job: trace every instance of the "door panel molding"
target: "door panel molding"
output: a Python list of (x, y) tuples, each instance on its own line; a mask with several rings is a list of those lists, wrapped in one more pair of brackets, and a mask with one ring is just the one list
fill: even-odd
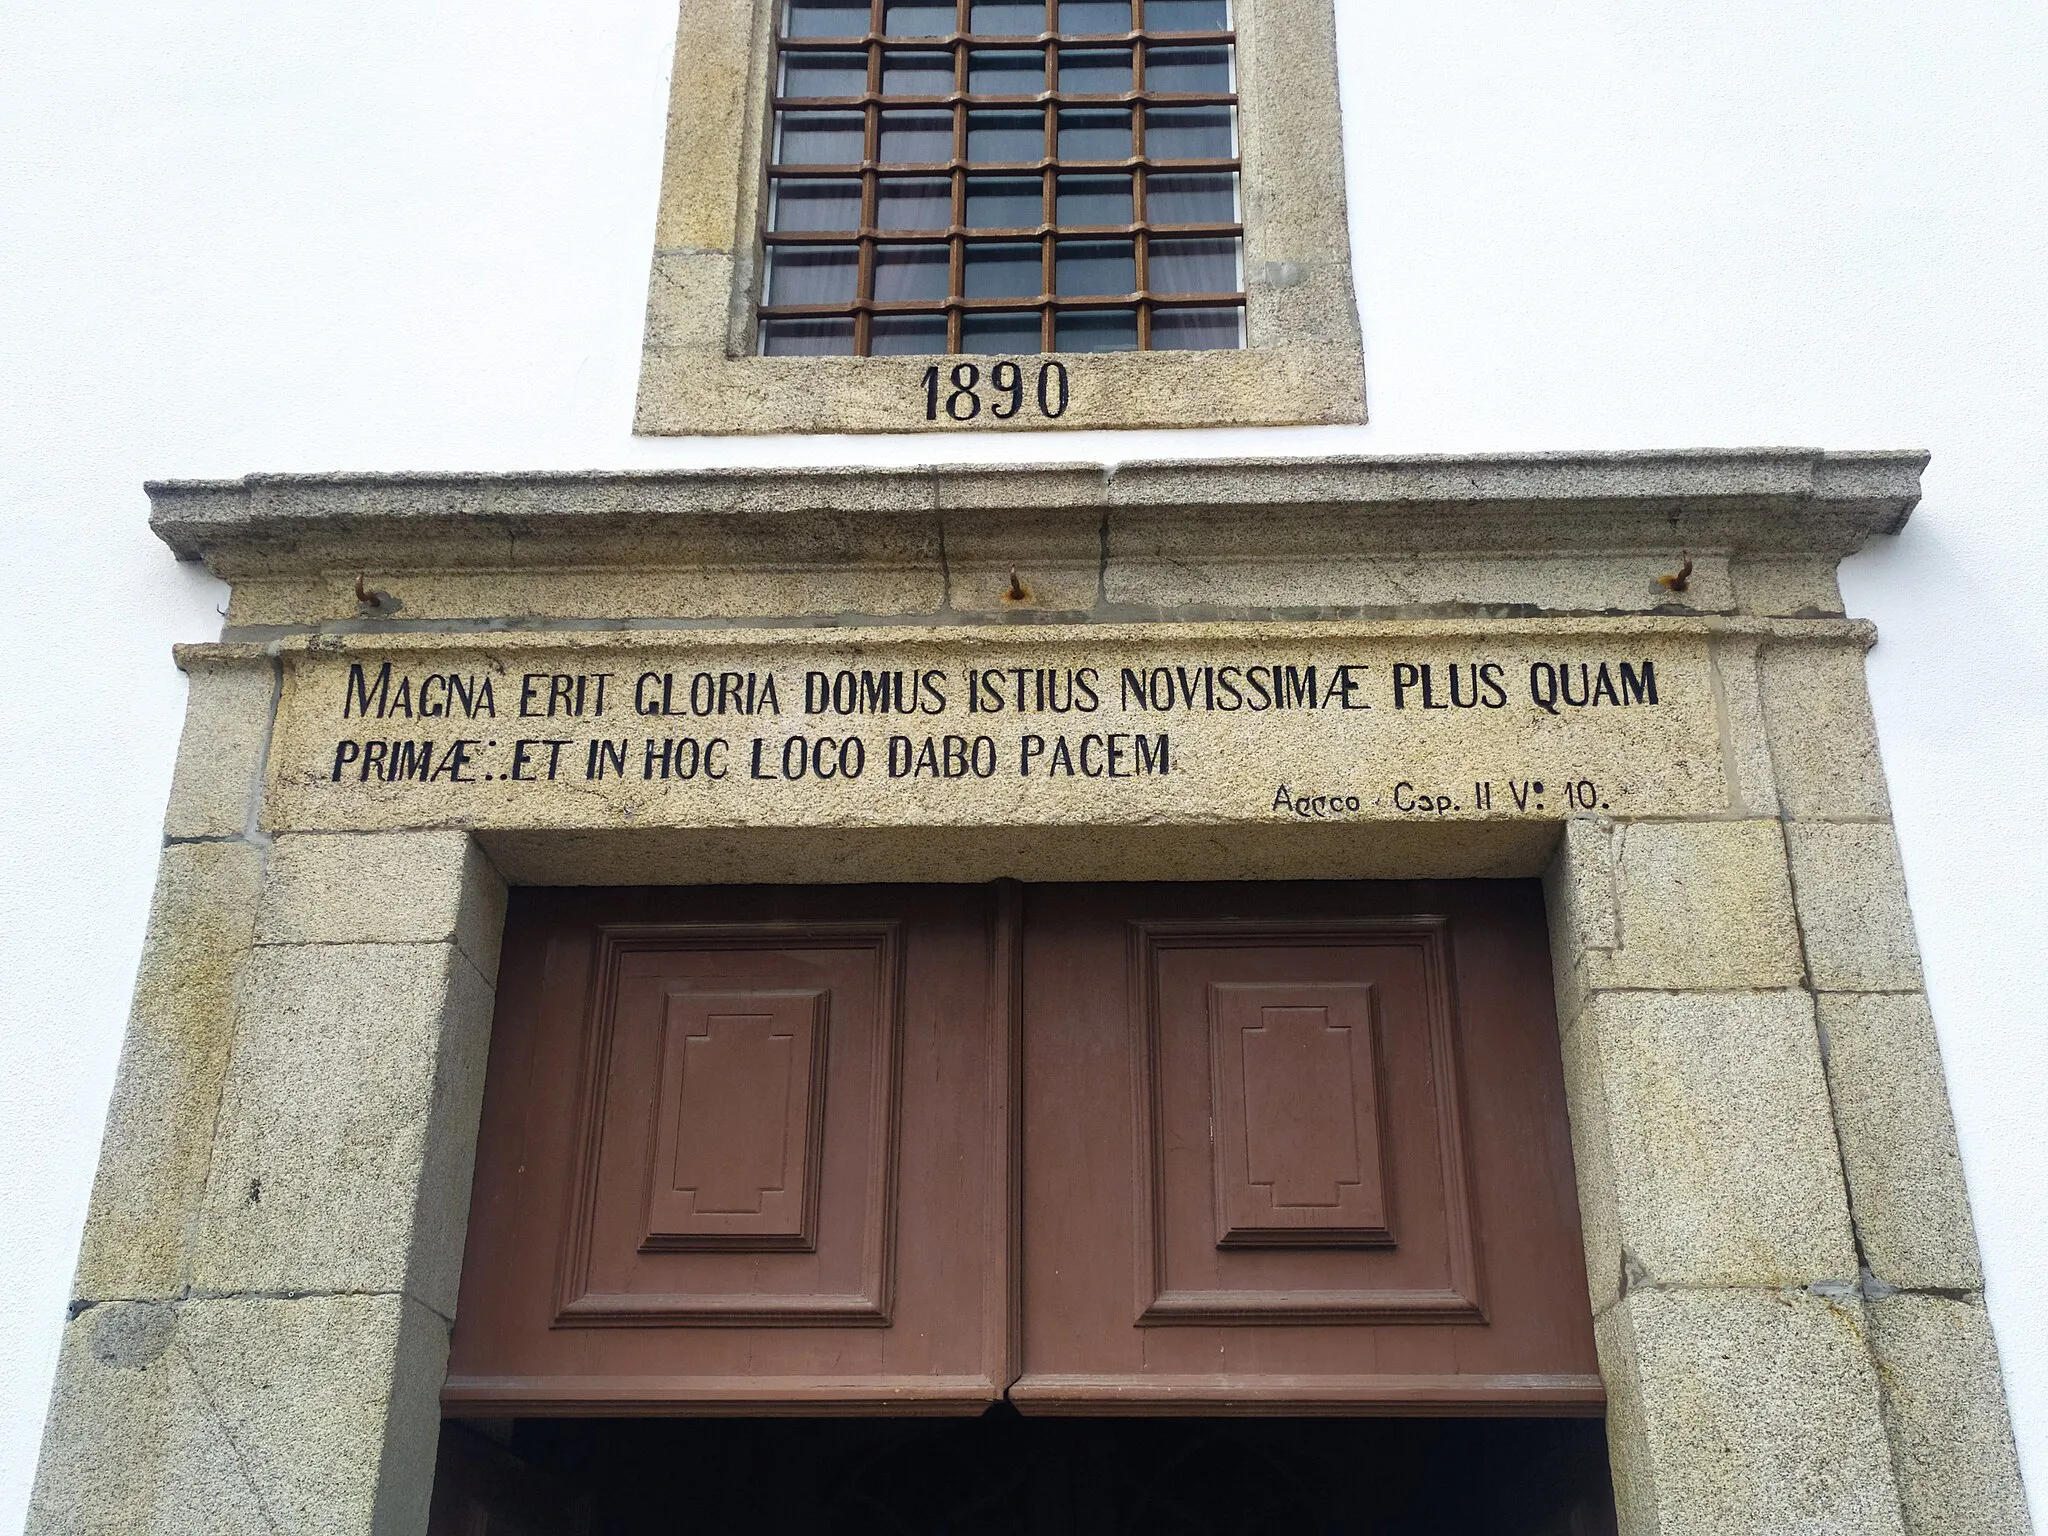
[[(901, 1032), (902, 925), (886, 922), (607, 925), (599, 929), (591, 1000), (584, 1013), (584, 1073), (575, 1134), (575, 1210), (560, 1272), (555, 1325), (658, 1327), (687, 1323), (716, 1326), (792, 1325), (889, 1326), (897, 1194), (894, 1175), (900, 1122), (897, 1062)], [(807, 1168), (821, 1175), (829, 1135), (844, 1159), (859, 1166), (861, 1215), (854, 1253), (823, 1251), (802, 1210), (790, 1232), (759, 1234), (728, 1231), (659, 1239), (648, 1233), (632, 1246), (641, 1255), (726, 1252), (757, 1255), (747, 1268), (762, 1284), (658, 1292), (604, 1285), (596, 1270), (606, 1255), (599, 1229), (608, 1205), (629, 1199), (628, 1179), (640, 1186), (637, 1207), (645, 1214), (653, 1203), (653, 1165), (663, 1146), (662, 1129), (681, 1109), (665, 1101), (672, 1081), (664, 1058), (650, 1107), (617, 1080), (622, 973), (633, 957), (678, 954), (757, 956), (764, 962), (798, 949), (864, 952), (872, 957), (872, 998), (865, 1021), (830, 1003), (830, 989), (671, 985), (661, 987), (663, 1057), (668, 1056), (678, 998), (813, 1000), (803, 1148)], [(839, 1047), (846, 1050), (866, 1022), (865, 1113), (847, 1131), (848, 1115), (827, 1110), (828, 1017), (835, 1012)], [(841, 1290), (790, 1284), (777, 1257), (816, 1254), (818, 1272), (853, 1270), (854, 1286)], [(815, 1213), (822, 1176), (808, 1179), (809, 1211)], [(686, 1079), (678, 1070), (672, 1084), (680, 1092)]]
[[(1142, 1325), (1485, 1321), (1446, 918), (1425, 915), (1331, 920), (1132, 921), (1127, 928), (1139, 1138), (1138, 1220), (1139, 1258), (1137, 1321)], [(1425, 1033), (1433, 1095), (1434, 1150), (1441, 1193), (1441, 1285), (1363, 1285), (1336, 1289), (1287, 1286), (1175, 1286), (1172, 1257), (1198, 1240), (1169, 1213), (1169, 1070), (1160, 1007), (1159, 969), (1163, 955), (1176, 951), (1320, 949), (1411, 951), (1422, 973)], [(1400, 1248), (1394, 1229), (1395, 1189), (1379, 1186), (1388, 1158), (1377, 989), (1369, 983), (1208, 983), (1208, 1101), (1215, 1231), (1206, 1235), (1220, 1254), (1251, 1249)], [(1345, 1057), (1371, 1094), (1353, 1124), (1361, 1160), (1369, 1160), (1378, 1222), (1258, 1229), (1236, 1226), (1225, 1164), (1243, 1150), (1241, 1095), (1227, 1069), (1217, 997), (1351, 995), (1369, 993)]]

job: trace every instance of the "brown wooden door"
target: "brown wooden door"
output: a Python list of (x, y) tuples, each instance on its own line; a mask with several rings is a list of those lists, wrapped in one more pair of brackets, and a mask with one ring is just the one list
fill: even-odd
[(516, 892), (508, 929), (447, 1404), (458, 1413), (971, 1412), (1007, 1391), (1024, 1412), (1591, 1412), (1599, 1408), (1539, 892), (1528, 883), (785, 888)]
[(520, 891), (509, 915), (446, 1404), (463, 1412), (974, 1411), (1000, 1395), (1009, 1378), (1007, 990), (991, 987), (996, 893), (983, 887)]
[(1450, 885), (1278, 884), (1027, 887), (1023, 928), (1024, 1078), (1023, 1374), (1010, 1394), (1026, 1412), (1585, 1411), (1599, 1401), (1539, 890), (1525, 881)]

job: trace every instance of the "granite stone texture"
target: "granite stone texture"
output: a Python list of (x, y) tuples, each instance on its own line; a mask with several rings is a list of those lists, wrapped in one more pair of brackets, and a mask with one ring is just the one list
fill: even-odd
[(190, 1227), (204, 1188), (218, 1102), (233, 1043), (235, 986), (249, 955), (262, 856), (250, 843), (233, 841), (172, 844), (161, 855), (154, 902), (72, 1294), (81, 1299), (170, 1297), (189, 1280)]
[(1611, 1172), (1620, 1264), (1641, 1283), (1669, 1286), (1801, 1287), (1816, 1282), (1854, 1283), (1857, 1267), (1809, 996), (1800, 990), (1763, 993), (1608, 993), (1594, 997), (1567, 1038), (1567, 1054), (1585, 1059), (1586, 1090), (1597, 1093), (1606, 1127), (1605, 1154), (1588, 1173), (1598, 1178), (1602, 1161)]
[(1771, 821), (1627, 822), (1614, 829), (1613, 857), (1617, 943), (1611, 951), (1589, 953), (1585, 969), (1595, 988), (1637, 987), (1667, 989), (1768, 989), (1799, 985), (1802, 969), (1781, 831)]
[(205, 1293), (403, 1292), (445, 1316), (453, 1314), (492, 1002), (489, 984), (452, 944), (312, 944), (258, 947), (244, 972), (235, 1050), (221, 1096), (210, 1175), (196, 1241), (194, 1284)]
[(164, 831), (171, 838), (228, 837), (240, 835), (251, 820), (262, 777), (264, 753), (268, 741), (277, 688), (276, 667), (267, 659), (239, 653), (191, 653), (180, 658), (187, 677), (187, 729), (180, 744)]
[(1628, 1284), (1622, 1232), (1621, 1196), (1613, 1140), (1614, 1130), (1598, 1028), (1582, 1014), (1566, 1023), (1560, 1038), (1588, 1291), (1593, 1312), (1598, 1315), (1617, 1302)]
[(1806, 957), (1815, 989), (1824, 992), (1918, 991), (1922, 983), (1917, 947), (1896, 841), (1889, 824), (1793, 822), (1785, 829)]
[(1877, 1279), (1891, 1287), (1972, 1292), (1983, 1285), (1972, 1221), (1933, 1025), (1925, 997), (1919, 993), (1862, 995), (1835, 993), (1817, 999), (1837, 1132), (1862, 1254)]
[(2005, 1406), (1996, 1351), (1989, 1322), (1981, 1303), (1939, 1296), (1902, 1294), (1873, 1300), (1868, 1310), (1894, 1464), (1909, 1536), (2025, 1536), (2031, 1529)]
[(1622, 1531), (1639, 1536), (1903, 1536), (1900, 1505), (1861, 1308), (1854, 1302), (1797, 1291), (1744, 1290), (1686, 1291), (1635, 1290), (1595, 1321), (1610, 1398), (1609, 1437)]
[(260, 945), (453, 943), (487, 981), (495, 979), (505, 904), (504, 883), (474, 840), (459, 829), (396, 834), (283, 835), (275, 839), (265, 877), (255, 936)]
[(376, 1536), (425, 1530), (438, 1414), (436, 1395), (446, 1356), (446, 1324), (421, 1307), (395, 1295), (107, 1303), (79, 1315), (67, 1328), (44, 1451), (26, 1529), (31, 1536)]
[(1764, 704), (1768, 722), (1773, 770), (1784, 812), (1794, 819), (1888, 818), (1889, 807), (1864, 677), (1864, 652), (1861, 645), (1806, 644), (1767, 646), (1762, 659)]
[(1781, 811), (1769, 750), (1759, 660), (1765, 637), (1752, 633), (1738, 632), (1717, 637), (1712, 650), (1725, 779), (1731, 815), (1743, 818), (1776, 818)]
[[(578, 567), (608, 566), (621, 575), (661, 565), (685, 572), (784, 562), (813, 581), (852, 578), (937, 556), (941, 512), (996, 507), (1065, 513), (1091, 528), (1154, 527), (1153, 542), (1179, 527), (1173, 551), (1193, 569), (1264, 559), (1274, 536), (1339, 559), (1355, 555), (1498, 561), (1504, 550), (1537, 562), (1563, 555), (1667, 560), (1659, 574), (1676, 574), (1681, 550), (1748, 563), (1797, 558), (1830, 562), (1902, 527), (1918, 499), (1924, 453), (1759, 449), (1355, 458), (1137, 461), (1108, 465), (953, 466), (921, 469), (739, 469), (506, 474), (254, 475), (237, 480), (151, 483), (151, 527), (183, 559), (201, 559), (223, 579), (343, 574), (409, 566), (478, 572), (519, 568), (546, 573), (574, 591)], [(1660, 586), (1674, 612), (1702, 607)], [(1531, 605), (1528, 587), (1497, 594)], [(1796, 617), (1798, 609), (1742, 608)]]

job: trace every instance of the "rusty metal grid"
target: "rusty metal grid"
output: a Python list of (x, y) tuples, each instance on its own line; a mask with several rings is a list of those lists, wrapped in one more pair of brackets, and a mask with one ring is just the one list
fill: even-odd
[[(946, 356), (962, 353), (962, 318), (969, 312), (1038, 316), (1040, 352), (1057, 352), (1057, 316), (1080, 311), (1136, 311), (1138, 350), (1152, 350), (1153, 314), (1162, 309), (1236, 309), (1242, 347), (1242, 155), (1157, 161), (1146, 153), (1146, 121), (1149, 108), (1227, 108), (1232, 115), (1232, 148), (1238, 149), (1235, 28), (1194, 31), (1149, 30), (1143, 0), (1130, 0), (1132, 28), (1122, 33), (1044, 31), (1035, 35), (973, 32), (970, 19), (976, 0), (952, 0), (954, 30), (945, 34), (889, 35), (884, 0), (867, 0), (867, 32), (842, 36), (787, 37), (788, 0), (777, 6), (778, 32), (762, 238), (764, 246), (856, 251), (856, 293), (851, 302), (768, 304), (769, 263), (763, 262), (760, 319), (852, 319), (854, 356), (869, 356), (875, 316), (946, 317)], [(1150, 246), (1155, 233), (1171, 239), (1236, 239), (1239, 284), (1228, 291), (1162, 294), (1150, 289)], [(1147, 217), (1147, 183), (1155, 175), (1229, 174), (1236, 177), (1236, 217), (1228, 221), (1162, 224)], [(1130, 292), (1098, 295), (1055, 295), (1056, 258), (1060, 242), (1131, 242), (1135, 252), (1135, 286)], [(777, 187), (805, 181), (853, 181), (860, 184), (857, 230), (770, 230)], [(786, 112), (860, 114), (864, 153), (860, 162), (781, 164), (780, 128)], [(963, 291), (967, 247), (1028, 243), (1040, 246), (1039, 295), (967, 298)], [(947, 297), (884, 301), (873, 298), (877, 252), (892, 247), (935, 247), (943, 242), (948, 252)], [(969, 110), (1042, 113), (1042, 155), (1031, 160), (969, 160)], [(1058, 142), (1061, 109), (1127, 109), (1132, 153), (1114, 160), (1061, 159)], [(1148, 90), (1147, 54), (1155, 49), (1228, 49), (1233, 90), (1176, 92)], [(949, 183), (950, 216), (944, 229), (884, 229), (878, 225), (878, 195), (883, 180), (936, 179)], [(1130, 179), (1133, 218), (1119, 225), (1060, 224), (1056, 193), (1062, 176)], [(969, 177), (1040, 182), (1041, 220), (1013, 227), (968, 226), (965, 212)], [(942, 161), (881, 162), (882, 113), (951, 114), (951, 155)], [(866, 88), (857, 95), (784, 96), (785, 62), (796, 55), (864, 56)], [(976, 93), (969, 89), (970, 56), (975, 52), (1043, 55), (1042, 91), (1026, 94)], [(1131, 53), (1133, 89), (1118, 93), (1073, 93), (1058, 88), (1062, 52)], [(953, 83), (945, 94), (884, 95), (884, 54), (947, 59)], [(1042, 8), (1057, 22), (1058, 3)]]

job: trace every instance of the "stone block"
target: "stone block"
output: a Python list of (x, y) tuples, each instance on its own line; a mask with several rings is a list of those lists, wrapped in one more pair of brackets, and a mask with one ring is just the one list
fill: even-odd
[(1762, 989), (1796, 986), (1803, 977), (1799, 941), (1780, 828), (1774, 821), (1622, 824), (1614, 839), (1616, 947), (1607, 953), (1588, 952), (1585, 978), (1593, 988)]
[(1596, 971), (1603, 973), (1620, 941), (1615, 860), (1616, 826), (1605, 818), (1575, 818), (1564, 823), (1556, 850), (1544, 870), (1545, 905), (1561, 1031), (1569, 1031), (1579, 1016), (1589, 994), (1589, 980)]
[(250, 823), (261, 793), (263, 768), (276, 690), (276, 663), (256, 652), (214, 650), (209, 653), (180, 652), (180, 661), (188, 680), (186, 726), (179, 745), (164, 832), (174, 838), (239, 836)]
[(1854, 1282), (1857, 1268), (1810, 998), (1805, 992), (1703, 994), (1613, 993), (1595, 996), (1571, 1037), (1572, 1055), (1584, 1058), (1604, 1104), (1619, 1255), (1635, 1283), (1699, 1286), (1724, 1285), (1804, 1286), (1819, 1281)]
[(283, 834), (276, 839), (265, 881), (256, 935), (259, 945), (454, 942), (487, 979), (495, 977), (506, 899), (505, 885), (486, 855), (463, 830), (352, 834)]
[[(1722, 816), (1728, 796), (1706, 636), (1593, 619), (1564, 634), (1538, 636), (1512, 626), (965, 624), (915, 630), (824, 627), (781, 632), (734, 626), (677, 633), (580, 631), (435, 639), (398, 635), (286, 644), (288, 681), (272, 756), (268, 817), (282, 831), (468, 828), (480, 833), (805, 825), (809, 827), (1302, 824), (1527, 821), (1554, 838), (1557, 821), (1612, 798), (1609, 814), (1662, 818)], [(433, 734), (396, 711), (439, 667), (495, 674), (497, 708), (517, 709), (528, 677), (602, 674), (615, 679), (605, 710), (525, 723), (459, 727), (486, 739), (452, 764), (456, 735), (443, 724), (430, 770), (419, 739)], [(779, 717), (690, 700), (691, 685), (728, 672), (777, 678)], [(916, 759), (946, 734), (987, 738), (972, 769)], [(922, 672), (933, 687), (913, 701), (858, 696), (850, 685)], [(1569, 764), (1582, 778), (1545, 787), (1506, 775), (1529, 762)], [(793, 757), (829, 738), (865, 745), (846, 767)], [(658, 768), (645, 746), (660, 737), (718, 757)], [(967, 692), (968, 671), (1012, 675), (1011, 693)], [(1560, 684), (1559, 703), (1515, 697), (1532, 673)], [(372, 731), (349, 714), (351, 677), (371, 701)], [(1714, 893), (1716, 885), (1690, 866), (1678, 872), (1684, 891)], [(515, 743), (529, 730), (560, 743), (532, 757)], [(1752, 985), (1755, 968), (1732, 962), (1708, 973)], [(1708, 827), (1688, 835), (1741, 843), (1742, 828)], [(657, 715), (641, 716), (640, 678), (652, 679)], [(1561, 690), (1567, 672), (1585, 689), (1575, 707)], [(814, 695), (810, 674), (838, 690), (829, 701)], [(1472, 667), (1478, 654), (1495, 670), (1483, 685)], [(1764, 827), (1783, 886), (1774, 822)], [(412, 743), (400, 756), (382, 738), (396, 734)], [(1659, 704), (1643, 705), (1654, 665)], [(889, 758), (894, 733), (912, 760)], [(1474, 774), (1498, 775), (1475, 794)]]
[(1637, 1290), (1595, 1322), (1609, 1398), (1609, 1438), (1622, 1531), (1685, 1536), (1903, 1536), (1898, 1496), (1859, 1306), (1803, 1292)]
[(1839, 616), (1845, 611), (1836, 576), (1835, 557), (1806, 555), (1784, 558), (1753, 556), (1737, 559), (1732, 566), (1738, 611), (1748, 616)]
[(162, 851), (151, 915), (73, 1292), (82, 1299), (163, 1297), (177, 1293), (185, 1283), (188, 1233), (206, 1181), (216, 1108), (233, 1041), (235, 981), (250, 950), (262, 856), (252, 844), (236, 841), (172, 844)]
[(492, 1005), (491, 989), (451, 945), (311, 944), (257, 948), (244, 972), (235, 1052), (224, 1087), (193, 1267), (195, 1288), (216, 1294), (402, 1290), (447, 1317), (453, 1314)]
[(1786, 834), (1808, 966), (1815, 990), (1856, 992), (1917, 991), (1921, 985), (1921, 971), (1904, 878), (1892, 829), (1883, 823), (1789, 823)]
[[(1361, 550), (1355, 511), (1289, 508), (1284, 518), (1258, 506), (1196, 509), (1120, 506), (1110, 526), (1104, 593), (1112, 603), (1164, 610), (1191, 607), (1242, 610), (1422, 613), (1481, 605), (1524, 605), (1561, 612), (1650, 612), (1673, 600), (1656, 579), (1671, 568), (1663, 551), (1588, 554), (1500, 553), (1495, 548), (1445, 551)], [(1728, 607), (1732, 601), (1725, 558), (1712, 557), (1697, 571), (1691, 596), (1701, 608)]]
[(1722, 741), (1723, 767), (1732, 813), (1747, 818), (1775, 818), (1779, 812), (1764, 717), (1758, 643), (1752, 636), (1732, 635), (1718, 638), (1713, 645), (1714, 681)]
[(1866, 687), (1863, 645), (1853, 640), (1845, 643), (1803, 643), (1766, 646), (1762, 655), (1763, 697), (1774, 771), (1784, 813), (1793, 818), (1888, 817), (1889, 804)]
[[(1078, 508), (1005, 508), (993, 513), (963, 509), (949, 510), (945, 517), (947, 607), (960, 613), (1088, 612), (1098, 605), (1102, 575), (1101, 512), (1084, 505)], [(1010, 586), (1013, 571), (1019, 586)]]
[(435, 1400), (445, 1368), (446, 1329), (431, 1313), (394, 1295), (106, 1304), (80, 1315), (67, 1329), (27, 1530), (33, 1536), (366, 1536), (424, 1530), (434, 1457)]
[(1904, 1289), (1975, 1290), (1983, 1285), (1974, 1230), (1933, 1022), (1924, 996), (1917, 994), (1823, 994), (1818, 1000), (1829, 1082), (1854, 1219), (1865, 1259), (1879, 1280)]
[(1894, 1464), (1909, 1536), (2027, 1536), (2030, 1526), (1990, 1323), (1981, 1305), (1934, 1296), (1900, 1294), (1871, 1302), (1868, 1310)]
[[(376, 583), (403, 604), (402, 619), (496, 619), (508, 614), (530, 617), (609, 620), (660, 617), (687, 621), (733, 617), (785, 616), (807, 621), (853, 613), (894, 619), (935, 613), (943, 607), (943, 572), (935, 555), (929, 563), (877, 564), (857, 571), (729, 565), (689, 569), (651, 565), (614, 569), (552, 571), (541, 569), (407, 572)], [(361, 616), (350, 575), (238, 582), (230, 608), (231, 623), (250, 625), (352, 620)]]
[(1610, 1121), (1596, 1027), (1580, 1027), (1563, 1033), (1561, 1046), (1590, 1303), (1596, 1314), (1617, 1302), (1623, 1290), (1623, 1258)]

